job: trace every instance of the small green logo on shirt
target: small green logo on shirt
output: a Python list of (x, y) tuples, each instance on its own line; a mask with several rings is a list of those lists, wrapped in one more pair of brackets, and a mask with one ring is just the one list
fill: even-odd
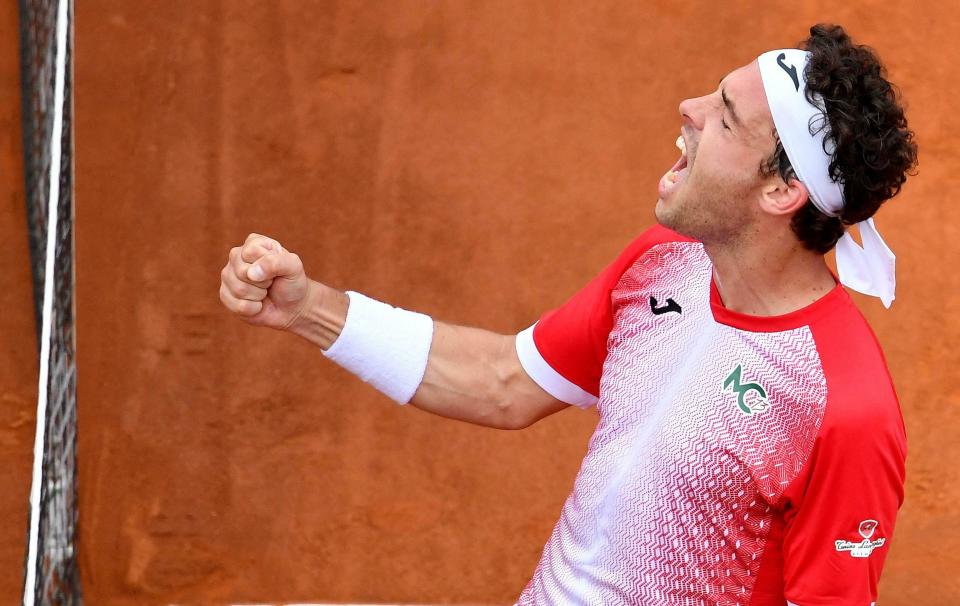
[[(737, 405), (743, 413), (749, 415), (765, 411), (769, 405), (765, 389), (757, 383), (741, 383), (742, 365), (738, 365), (725, 380), (723, 387), (725, 391), (729, 388), (738, 395)], [(751, 391), (756, 392), (756, 395), (748, 400), (747, 395)]]

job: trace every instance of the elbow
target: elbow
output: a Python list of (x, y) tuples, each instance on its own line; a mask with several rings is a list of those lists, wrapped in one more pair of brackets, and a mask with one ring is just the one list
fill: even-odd
[(506, 392), (508, 396), (498, 400), (497, 410), (498, 428), (515, 430), (524, 429), (533, 425), (544, 418), (569, 407), (569, 404), (544, 394), (538, 398), (538, 394), (532, 394), (520, 391)]
[(508, 429), (519, 430), (527, 428), (533, 425), (541, 419), (538, 418), (531, 418), (527, 419), (521, 419), (513, 423)]
[(487, 401), (493, 403), (493, 415), (496, 420), (495, 427), (507, 430), (517, 430), (528, 428), (545, 415), (539, 413), (536, 406), (531, 406), (531, 395), (527, 384), (530, 382), (518, 358), (515, 347), (515, 336), (503, 336), (496, 355), (488, 361), (489, 370), (486, 376), (490, 377), (489, 385), (491, 390), (487, 392)]
[(519, 407), (508, 399), (504, 398), (499, 398), (492, 401), (496, 402), (493, 407), (494, 412), (491, 416), (489, 425), (501, 430), (517, 430), (525, 428), (532, 424), (535, 420), (526, 419), (520, 414)]

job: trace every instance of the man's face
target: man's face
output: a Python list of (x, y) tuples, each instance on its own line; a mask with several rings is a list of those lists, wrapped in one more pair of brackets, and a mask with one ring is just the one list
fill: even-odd
[(737, 238), (750, 231), (760, 211), (756, 202), (765, 181), (759, 174), (759, 166), (775, 149), (774, 129), (757, 62), (752, 62), (726, 75), (717, 90), (709, 95), (683, 101), (679, 107), (682, 118), (681, 134), (686, 145), (686, 155), (659, 181), (656, 217), (661, 224), (687, 236), (706, 242), (726, 241)]

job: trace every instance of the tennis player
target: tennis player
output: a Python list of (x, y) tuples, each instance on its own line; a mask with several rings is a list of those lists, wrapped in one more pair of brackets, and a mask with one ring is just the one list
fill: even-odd
[[(498, 428), (520, 429), (571, 405), (598, 408), (599, 421), (571, 493), (519, 604), (818, 606), (872, 606), (903, 496), (906, 439), (901, 412), (878, 341), (842, 285), (876, 296), (888, 307), (894, 299), (894, 258), (871, 219), (882, 203), (897, 194), (916, 161), (916, 148), (896, 94), (872, 50), (854, 44), (840, 26), (817, 25), (802, 49), (773, 50), (724, 76), (715, 92), (679, 104), (681, 157), (660, 181), (655, 227), (643, 233), (570, 300), (515, 336), (447, 324), (308, 279), (299, 258), (268, 237), (252, 235), (229, 255), (220, 291), (223, 304), (251, 324), (287, 330), (314, 342), (330, 357), (393, 399), (444, 416)], [(824, 254), (836, 247), (838, 276), (825, 265)], [(857, 224), (862, 247), (844, 230)]]

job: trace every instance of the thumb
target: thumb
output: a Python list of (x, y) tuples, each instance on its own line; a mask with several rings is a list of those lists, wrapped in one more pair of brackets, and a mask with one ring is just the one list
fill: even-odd
[(286, 251), (267, 253), (248, 268), (247, 274), (250, 279), (259, 282), (280, 278), (294, 278), (303, 272), (302, 262), (297, 255)]

